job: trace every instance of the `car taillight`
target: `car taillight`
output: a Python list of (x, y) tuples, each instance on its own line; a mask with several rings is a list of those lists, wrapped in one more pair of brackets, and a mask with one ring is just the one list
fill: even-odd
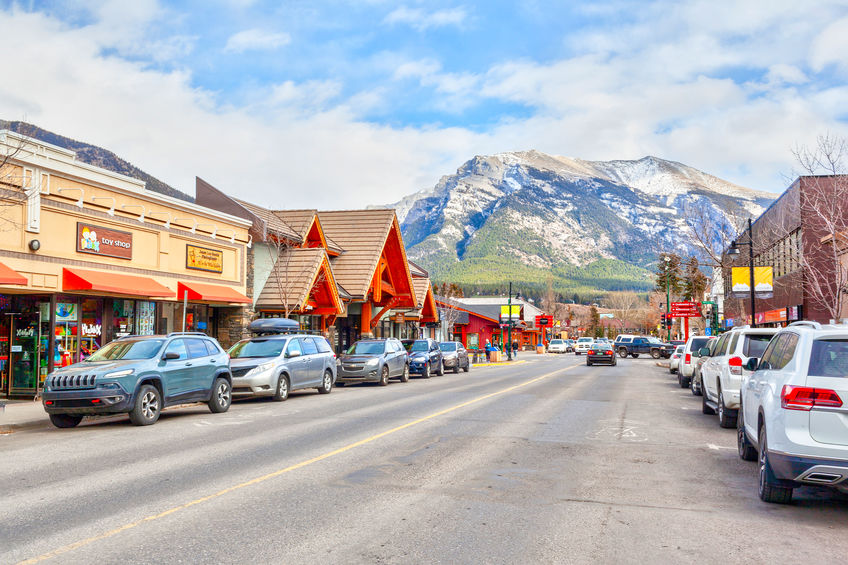
[(733, 357), (728, 360), (729, 369), (731, 374), (739, 376), (742, 375), (742, 358), (738, 357)]
[(808, 411), (815, 407), (832, 407), (837, 408), (842, 406), (842, 400), (834, 390), (788, 385), (784, 385), (781, 392), (781, 404), (783, 409)]
[(690, 364), (691, 362), (691, 356), (688, 352), (685, 356), (685, 364)]
[(590, 350), (592, 349), (588, 350), (588, 354), (590, 355), (594, 355), (594, 350)]
[(611, 350), (609, 350), (607, 351), (606, 352), (607, 355), (612, 355), (613, 353), (613, 351)]

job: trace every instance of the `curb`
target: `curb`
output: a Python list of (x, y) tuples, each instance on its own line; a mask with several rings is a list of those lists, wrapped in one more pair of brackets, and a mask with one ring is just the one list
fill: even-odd
[(476, 364), (472, 364), (472, 367), (477, 369), (481, 368), (499, 366), (508, 366), (526, 363), (527, 361), (522, 359), (522, 360), (502, 362), (484, 363)]

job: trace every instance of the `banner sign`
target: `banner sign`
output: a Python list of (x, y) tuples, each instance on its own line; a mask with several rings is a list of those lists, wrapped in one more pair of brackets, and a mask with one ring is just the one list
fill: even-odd
[(77, 222), (77, 235), (76, 248), (77, 252), (125, 259), (132, 259), (132, 233), (120, 231), (112, 229), (81, 222)]
[(186, 268), (189, 269), (218, 273), (222, 273), (223, 269), (223, 251), (192, 245), (186, 245)]
[(500, 317), (501, 321), (509, 321), (510, 317), (510, 307), (511, 309), (511, 319), (514, 321), (521, 321), (521, 304), (517, 305), (501, 305), (500, 312)]
[[(771, 298), (773, 295), (773, 268), (769, 265), (764, 267), (754, 267), (754, 286), (755, 293), (758, 298)], [(731, 275), (732, 289), (733, 297), (744, 298), (750, 295), (750, 267), (733, 267)]]
[(535, 317), (535, 321), (537, 326), (542, 327), (547, 326), (551, 326), (553, 322), (553, 317), (549, 315), (540, 315)]
[(696, 317), (701, 316), (700, 305), (696, 302), (686, 301), (688, 302), (672, 302), (670, 305), (670, 312), (672, 317)]

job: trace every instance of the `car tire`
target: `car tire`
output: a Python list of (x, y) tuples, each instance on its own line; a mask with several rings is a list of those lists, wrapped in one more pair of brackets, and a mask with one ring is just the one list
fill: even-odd
[(701, 396), (703, 393), (703, 389), (701, 379), (699, 374), (697, 378), (694, 374), (690, 381), (690, 389), (693, 396)]
[(132, 409), (129, 414), (130, 419), (132, 423), (137, 426), (142, 426), (154, 424), (158, 419), (161, 412), (162, 404), (162, 399), (158, 389), (154, 385), (145, 384), (140, 387)]
[(431, 376), (430, 363), (428, 362), (424, 364), (424, 366), (422, 370), (421, 377), (425, 379), (429, 379)]
[(332, 371), (326, 369), (323, 377), (322, 386), (317, 388), (319, 394), (328, 394), (332, 391), (333, 385), (333, 376)]
[(767, 439), (765, 425), (762, 425), (759, 432), (758, 451), (758, 469), (759, 473), (758, 482), (758, 495), (764, 502), (780, 504), (787, 504), (791, 502), (793, 488), (778, 486), (768, 459)]
[(639, 357), (639, 354), (637, 353), (631, 353), (630, 356), (635, 359)]
[(408, 364), (404, 364), (404, 369), (401, 375), (400, 380), (401, 382), (405, 383), (409, 381), (410, 379), (409, 370), (409, 366)]
[(650, 354), (653, 359), (659, 359), (661, 356), (661, 351), (657, 349), (653, 349)]
[(724, 403), (720, 386), (717, 391), (717, 408), (718, 406), (717, 414), (719, 418), (719, 425), (723, 428), (732, 428), (736, 427), (737, 414), (732, 410), (727, 409)]
[(758, 455), (756, 448), (749, 441), (745, 432), (743, 413), (740, 405), (737, 421), (737, 445), (739, 458), (746, 461), (757, 461)]
[(455, 365), (453, 368), (453, 372), (454, 374), (458, 374), (460, 371), (460, 363), (458, 358)]
[(217, 377), (213, 385), (212, 395), (208, 403), (209, 408), (212, 413), (222, 413), (228, 410), (232, 401), (232, 393), (231, 386), (228, 380), (222, 377)]
[(66, 414), (50, 414), (49, 417), (52, 424), (58, 428), (74, 428), (82, 421), (83, 417), (82, 415)]
[(621, 358), (626, 358), (628, 354), (627, 349), (623, 347), (619, 349), (618, 353)]
[(678, 371), (678, 381), (680, 388), (688, 388), (690, 385), (691, 379), (687, 377), (685, 377), (680, 373)]
[(471, 365), (470, 360), (470, 358), (466, 360), (466, 363), (463, 369), (464, 372), (468, 373), (470, 370)]
[(274, 400), (280, 402), (287, 400), (290, 391), (290, 387), (288, 377), (284, 374), (279, 374), (278, 380), (274, 396), (273, 397)]
[(388, 366), (384, 365), (381, 371), (380, 379), (378, 383), (380, 386), (387, 386), (389, 383), (389, 371)]
[(445, 371), (444, 370), (444, 365), (443, 361), (440, 360), (439, 363), (439, 368), (436, 373), (439, 376), (443, 376)]
[(715, 415), (715, 410), (708, 405), (708, 398), (706, 394), (702, 394), (702, 413), (708, 415)]

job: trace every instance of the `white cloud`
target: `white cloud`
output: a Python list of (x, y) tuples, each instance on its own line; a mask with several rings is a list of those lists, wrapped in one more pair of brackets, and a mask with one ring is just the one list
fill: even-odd
[(836, 21), (827, 26), (814, 40), (810, 56), (813, 67), (817, 70), (821, 70), (828, 65), (833, 64), (841, 68), (843, 72), (848, 70), (848, 17)]
[(384, 24), (405, 24), (419, 31), (425, 31), (429, 29), (448, 26), (461, 26), (467, 18), (467, 14), (464, 8), (460, 7), (456, 8), (439, 10), (431, 12), (426, 12), (421, 9), (402, 6), (389, 13), (384, 19)]
[(291, 39), (289, 34), (280, 32), (276, 33), (265, 31), (258, 29), (248, 29), (236, 33), (229, 38), (224, 48), (224, 52), (237, 53), (242, 53), (247, 51), (268, 50), (274, 50), (290, 43)]

